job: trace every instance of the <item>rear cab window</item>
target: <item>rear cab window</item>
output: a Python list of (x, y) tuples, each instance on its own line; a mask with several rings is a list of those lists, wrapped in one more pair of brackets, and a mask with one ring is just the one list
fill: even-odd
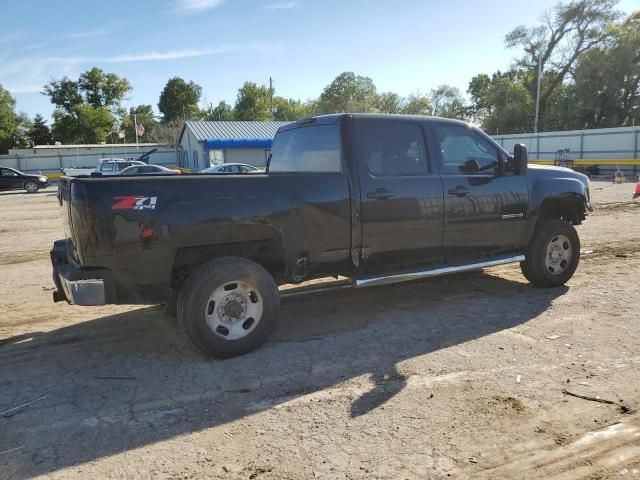
[(269, 164), (269, 173), (338, 173), (342, 172), (341, 163), (341, 150), (339, 126), (335, 124), (319, 124), (299, 127), (279, 132), (274, 139), (271, 151), (271, 160)]

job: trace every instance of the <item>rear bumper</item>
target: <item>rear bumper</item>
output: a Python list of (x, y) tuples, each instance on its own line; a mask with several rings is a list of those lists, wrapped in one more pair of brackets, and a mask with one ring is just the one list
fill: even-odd
[(116, 303), (115, 283), (109, 270), (96, 268), (85, 268), (68, 261), (68, 240), (60, 240), (55, 242), (53, 248), (50, 253), (53, 270), (53, 278), (56, 288), (53, 294), (53, 302), (65, 301), (70, 304), (85, 306), (92, 306)]

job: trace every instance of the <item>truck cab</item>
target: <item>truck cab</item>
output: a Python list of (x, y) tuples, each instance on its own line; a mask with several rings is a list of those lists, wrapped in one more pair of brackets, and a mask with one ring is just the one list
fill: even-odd
[(581, 248), (576, 229), (591, 209), (588, 177), (565, 168), (529, 165), (523, 144), (508, 153), (478, 128), (456, 120), (416, 116), (341, 114), (309, 118), (280, 127), (274, 140), (267, 172), (253, 175), (183, 175), (174, 177), (62, 179), (59, 198), (67, 213), (69, 236), (55, 244), (52, 253), (57, 290), (53, 298), (79, 304), (176, 302), (178, 316), (189, 338), (206, 353), (216, 356), (232, 356), (249, 351), (265, 341), (273, 327), (279, 302), (277, 285), (339, 275), (349, 277), (355, 287), (374, 286), (518, 262), (526, 278), (536, 285), (550, 287), (566, 283), (577, 269)]

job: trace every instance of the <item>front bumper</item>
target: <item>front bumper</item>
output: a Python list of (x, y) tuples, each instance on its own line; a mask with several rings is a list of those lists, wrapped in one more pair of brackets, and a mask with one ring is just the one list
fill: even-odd
[(115, 303), (115, 285), (110, 271), (106, 269), (94, 268), (84, 268), (68, 260), (68, 240), (54, 241), (54, 246), (50, 253), (53, 270), (53, 279), (57, 289), (53, 293), (53, 302), (66, 301), (70, 304), (85, 306), (103, 305), (109, 303)]

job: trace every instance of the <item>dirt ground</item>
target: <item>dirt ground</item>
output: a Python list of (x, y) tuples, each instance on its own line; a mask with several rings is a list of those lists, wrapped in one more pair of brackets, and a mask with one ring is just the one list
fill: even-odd
[[(59, 478), (285, 479), (434, 478), (640, 478), (640, 413), (624, 413), (628, 408), (640, 410), (640, 201), (632, 202), (633, 184), (593, 183), (595, 211), (579, 229), (584, 255), (576, 274), (566, 287), (543, 290), (528, 285), (515, 265), (410, 284), (300, 296), (285, 300), (277, 332), (263, 348), (249, 355), (225, 361), (204, 359), (181, 335), (174, 319), (163, 316), (160, 307), (78, 307), (51, 303), (52, 280), (47, 250), (63, 234), (54, 188), (32, 195), (10, 192), (0, 193), (0, 480), (36, 477)], [(563, 394), (563, 389), (576, 394), (610, 400), (613, 404), (594, 402)]]

